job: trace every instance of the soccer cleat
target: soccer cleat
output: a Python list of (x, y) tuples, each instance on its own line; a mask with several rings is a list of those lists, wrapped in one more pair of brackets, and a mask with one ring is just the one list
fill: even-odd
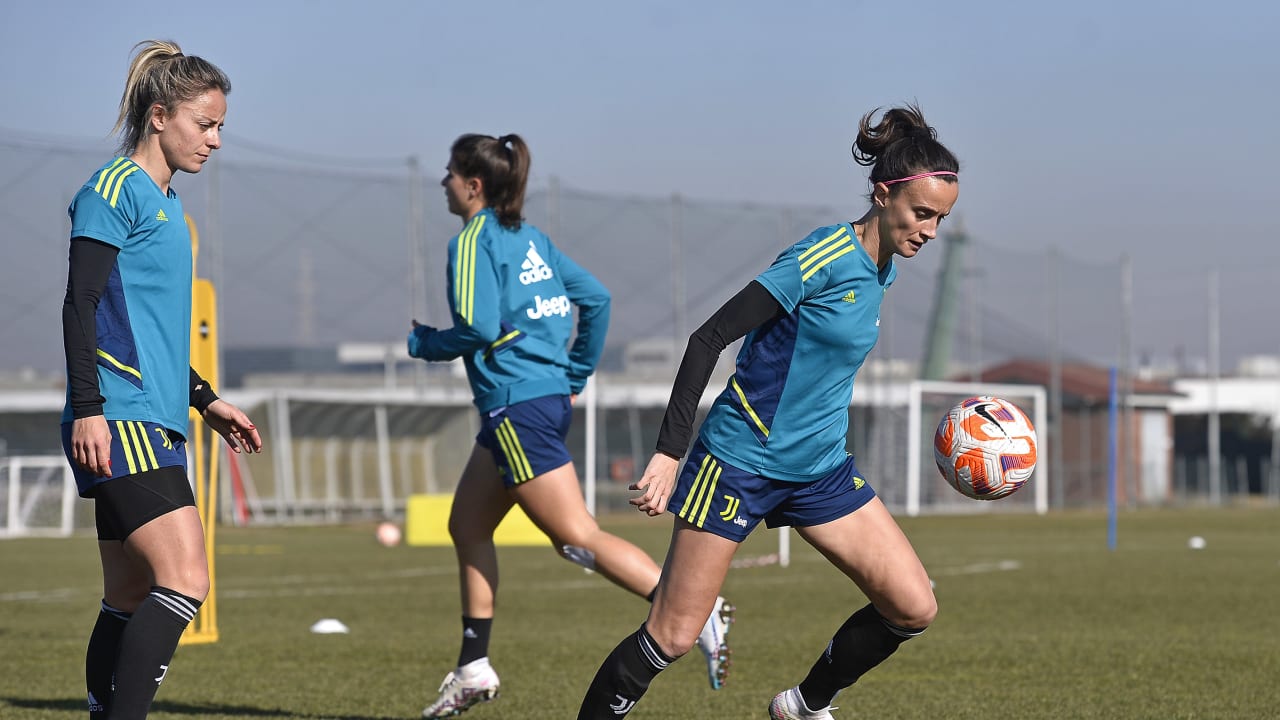
[(435, 702), (424, 709), (422, 715), (426, 719), (446, 718), (456, 716), (477, 704), (495, 699), (499, 693), (499, 679), (486, 658), (480, 658), (447, 674), (439, 688), (440, 696)]
[(727, 644), (727, 633), (733, 621), (734, 607), (726, 602), (723, 597), (717, 597), (714, 607), (697, 639), (697, 645), (706, 658), (710, 685), (713, 690), (721, 689), (726, 682), (729, 672), (731, 652)]
[(830, 706), (817, 710), (811, 710), (806, 706), (798, 686), (786, 690), (776, 695), (769, 707), (769, 715), (772, 720), (835, 720), (830, 711), (836, 708)]

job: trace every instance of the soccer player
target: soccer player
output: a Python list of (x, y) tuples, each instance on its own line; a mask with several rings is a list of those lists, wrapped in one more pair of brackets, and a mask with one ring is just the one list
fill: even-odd
[[(661, 569), (638, 547), (601, 529), (587, 510), (566, 442), (573, 400), (583, 389), (603, 350), (610, 309), (610, 293), (589, 273), (560, 251), (545, 234), (521, 219), (530, 159), (528, 147), (518, 135), (488, 136), (468, 133), (454, 141), (442, 183), (450, 212), (462, 218), (465, 227), (448, 245), (448, 296), (453, 326), (438, 330), (415, 322), (408, 338), (408, 355), (432, 362), (463, 358), (482, 425), (455, 492), (448, 526), (459, 562), (462, 608), (462, 642), (455, 670), (446, 674), (438, 699), (423, 710), (424, 718), (449, 717), (498, 695), (499, 680), (487, 656), (499, 574), (493, 533), (510, 508), (517, 503), (565, 559), (594, 570), (621, 587), (652, 600)], [(725, 680), (728, 668), (727, 632), (733, 609), (721, 597), (709, 598), (695, 637), (706, 657), (711, 687), (717, 690)]]
[[(773, 720), (829, 719), (833, 697), (932, 623), (937, 608), (928, 577), (914, 550), (845, 449), (849, 405), (855, 375), (877, 339), (882, 297), (895, 278), (894, 256), (913, 258), (931, 238), (958, 198), (958, 164), (915, 106), (888, 109), (874, 125), (875, 110), (862, 118), (853, 152), (856, 162), (871, 166), (871, 207), (860, 220), (819, 228), (781, 253), (772, 264), (692, 334), (676, 377), (654, 455), (634, 489), (642, 492), (630, 502), (649, 516), (672, 511), (675, 526), (662, 578), (646, 621), (609, 654), (586, 691), (578, 720), (617, 719), (637, 704), (659, 672), (688, 651), (707, 611), (715, 601), (737, 547), (762, 519), (770, 527), (791, 526), (858, 586), (870, 601), (842, 623), (801, 684), (777, 694), (768, 708)], [(677, 480), (679, 461), (688, 447), (696, 406), (722, 349), (745, 335), (735, 371), (707, 416)]]
[(261, 450), (260, 434), (243, 412), (220, 398), (190, 366), (192, 246), (181, 203), (170, 182), (177, 171), (196, 173), (219, 146), (230, 82), (221, 69), (198, 57), (185, 55), (173, 42), (145, 41), (135, 47), (114, 131), (121, 131), (121, 154), (93, 174), (72, 200), (68, 283), (62, 312), (68, 391), (62, 422), (63, 445), (74, 471), (80, 495), (94, 500), (104, 585), (102, 605), (85, 654), (90, 719), (129, 720), (145, 718), (182, 633), (208, 594), (210, 582), (202, 527), (185, 466), (189, 405), (238, 452)]

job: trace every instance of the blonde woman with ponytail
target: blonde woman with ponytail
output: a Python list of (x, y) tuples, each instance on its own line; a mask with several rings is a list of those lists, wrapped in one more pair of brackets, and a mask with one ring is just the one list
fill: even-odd
[(85, 655), (88, 711), (92, 720), (136, 720), (146, 717), (182, 633), (209, 592), (209, 579), (202, 527), (187, 475), (185, 441), (190, 406), (238, 452), (261, 451), (260, 434), (242, 411), (221, 399), (190, 366), (192, 253), (181, 202), (171, 184), (176, 172), (197, 173), (220, 144), (230, 82), (221, 70), (202, 58), (185, 55), (176, 43), (152, 40), (135, 45), (114, 131), (120, 134), (120, 154), (93, 173), (72, 200), (68, 282), (62, 310), (68, 391), (62, 422), (63, 444), (82, 496), (94, 500), (104, 595)]

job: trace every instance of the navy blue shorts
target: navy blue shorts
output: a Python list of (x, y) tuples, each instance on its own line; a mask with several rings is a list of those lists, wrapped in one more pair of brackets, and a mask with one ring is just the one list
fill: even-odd
[(108, 477), (98, 477), (78, 465), (72, 456), (71, 443), (72, 422), (63, 423), (61, 427), (64, 451), (71, 465), (81, 497), (91, 497), (94, 487), (115, 478), (143, 473), (165, 467), (180, 466), (185, 476), (187, 465), (185, 437), (158, 424), (150, 422), (123, 420), (107, 420), (111, 438), (110, 454), (112, 475)]
[(552, 395), (518, 403), (481, 414), (482, 427), (476, 438), (476, 443), (490, 451), (499, 469), (506, 487), (512, 487), (570, 463), (572, 459), (565, 443), (572, 418), (571, 402), (568, 395)]
[(811, 482), (798, 482), (769, 479), (732, 466), (710, 455), (700, 438), (694, 445), (679, 477), (667, 510), (695, 526), (736, 542), (742, 542), (762, 519), (769, 528), (786, 526), (807, 527), (823, 524), (852, 513), (874, 498), (875, 490), (860, 475), (851, 456), (830, 474)]

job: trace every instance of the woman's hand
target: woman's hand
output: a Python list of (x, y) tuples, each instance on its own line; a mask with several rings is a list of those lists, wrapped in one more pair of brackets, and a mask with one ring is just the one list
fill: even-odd
[(72, 426), (71, 446), (73, 459), (81, 467), (99, 477), (111, 477), (111, 465), (110, 446), (112, 437), (105, 417), (101, 415), (74, 419)]
[(661, 515), (665, 511), (676, 481), (676, 473), (679, 467), (679, 460), (662, 453), (655, 453), (648, 464), (640, 480), (630, 486), (631, 490), (641, 491), (642, 494), (629, 500), (639, 510), (651, 516)]
[(416, 319), (411, 320), (411, 331), (408, 336), (407, 341), (407, 349), (409, 357), (418, 358), (424, 358), (424, 349), (423, 345), (428, 335), (436, 332), (436, 329), (430, 326), (420, 324)]
[(223, 437), (234, 452), (256, 453), (262, 451), (262, 441), (258, 431), (246, 415), (239, 408), (219, 398), (205, 409), (203, 416), (206, 423)]

